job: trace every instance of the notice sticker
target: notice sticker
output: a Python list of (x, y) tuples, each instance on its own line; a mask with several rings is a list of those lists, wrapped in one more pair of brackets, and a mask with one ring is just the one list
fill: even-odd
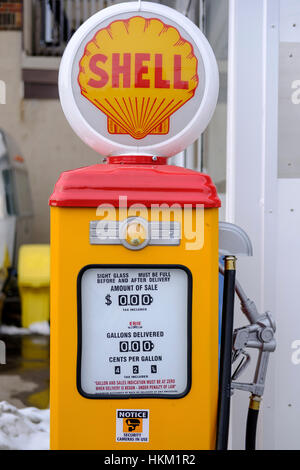
[(78, 282), (79, 314), (78, 380), (77, 386), (83, 396), (94, 398), (162, 397), (181, 397), (188, 393), (190, 386), (190, 316), (191, 294), (191, 274), (186, 268), (180, 267), (151, 266), (145, 267), (122, 267), (90, 266), (81, 271)]
[(149, 410), (117, 410), (116, 419), (116, 442), (136, 442), (145, 443), (149, 442)]

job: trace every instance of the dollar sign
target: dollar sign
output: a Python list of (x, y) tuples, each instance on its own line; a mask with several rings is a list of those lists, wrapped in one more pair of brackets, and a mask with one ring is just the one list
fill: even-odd
[(106, 301), (106, 305), (109, 306), (112, 304), (111, 296), (109, 295), (108, 295), (105, 297)]

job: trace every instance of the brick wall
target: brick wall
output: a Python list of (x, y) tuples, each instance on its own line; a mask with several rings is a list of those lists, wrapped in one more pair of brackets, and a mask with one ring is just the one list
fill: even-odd
[(3, 1), (0, 0), (0, 30), (18, 30), (22, 28), (22, 1), (18, 0), (7, 0)]

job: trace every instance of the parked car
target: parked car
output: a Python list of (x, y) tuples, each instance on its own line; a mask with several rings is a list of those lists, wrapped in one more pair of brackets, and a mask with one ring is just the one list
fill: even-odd
[(17, 270), (19, 246), (30, 243), (32, 231), (33, 211), (28, 172), (21, 152), (13, 138), (4, 131), (0, 129), (0, 299), (0, 315), (10, 311), (12, 315), (17, 315), (19, 300), (17, 285)]

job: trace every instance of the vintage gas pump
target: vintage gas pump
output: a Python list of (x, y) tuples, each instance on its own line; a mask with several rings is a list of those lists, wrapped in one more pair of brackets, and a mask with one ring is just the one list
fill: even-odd
[(106, 163), (62, 173), (51, 198), (51, 449), (115, 449), (119, 450), (180, 449), (215, 449), (218, 397), (218, 212), (220, 202), (210, 176), (168, 165), (167, 158), (183, 150), (200, 136), (213, 115), (218, 95), (218, 70), (211, 47), (199, 29), (184, 16), (165, 6), (146, 2), (130, 2), (110, 7), (94, 15), (79, 28), (68, 45), (61, 63), (59, 82), (61, 103), (67, 119), (80, 138), (107, 159)]

